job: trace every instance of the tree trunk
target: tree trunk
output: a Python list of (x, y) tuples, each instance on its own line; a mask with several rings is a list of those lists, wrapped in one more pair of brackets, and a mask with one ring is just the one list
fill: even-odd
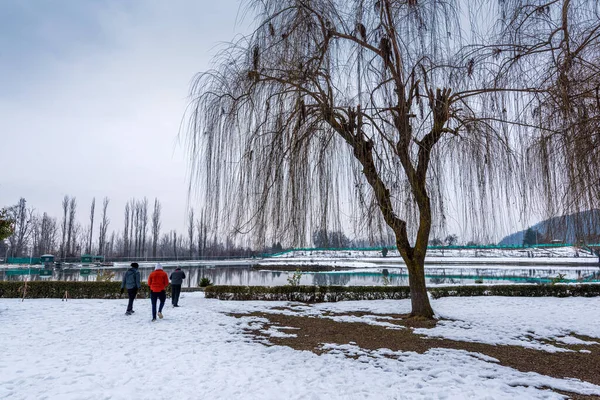
[(420, 318), (433, 319), (434, 313), (430, 303), (426, 287), (424, 269), (424, 260), (420, 262), (412, 260), (405, 260), (409, 273), (409, 281), (411, 301), (412, 310), (411, 317), (416, 317)]

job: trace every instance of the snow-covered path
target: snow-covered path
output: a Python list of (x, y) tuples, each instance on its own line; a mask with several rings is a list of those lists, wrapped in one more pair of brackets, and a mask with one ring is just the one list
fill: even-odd
[[(483, 356), (478, 357), (463, 351), (436, 348), (424, 354), (385, 351), (365, 352), (353, 345), (331, 346), (332, 352), (324, 355), (277, 346), (269, 347), (251, 341), (241, 333), (251, 319), (229, 317), (224, 313), (260, 311), (286, 303), (244, 302), (226, 302), (204, 299), (201, 293), (185, 293), (179, 309), (165, 307), (165, 319), (151, 324), (149, 300), (137, 300), (133, 317), (123, 316), (126, 300), (34, 300), (0, 299), (0, 398), (17, 399), (362, 399), (515, 399), (545, 399), (564, 398), (559, 394), (540, 387), (545, 387), (600, 396), (600, 387), (576, 380), (551, 378), (532, 373), (525, 373), (499, 365)], [(507, 336), (513, 344), (522, 332), (534, 332), (541, 337), (557, 337), (574, 331), (600, 338), (600, 324), (587, 318), (600, 312), (599, 299), (532, 299), (512, 299), (506, 312), (498, 310), (499, 298), (454, 299), (436, 301), (434, 306), (443, 316), (461, 318), (462, 324), (441, 326), (433, 335), (461, 337), (461, 332), (471, 332), (464, 338), (473, 340), (499, 329), (498, 341)], [(374, 301), (317, 305), (313, 310), (369, 310), (383, 313), (408, 311), (409, 301)], [(530, 303), (537, 318), (513, 318), (515, 312), (526, 307)], [(359, 355), (356, 359), (346, 357), (344, 353)], [(561, 307), (559, 300), (572, 300)]]

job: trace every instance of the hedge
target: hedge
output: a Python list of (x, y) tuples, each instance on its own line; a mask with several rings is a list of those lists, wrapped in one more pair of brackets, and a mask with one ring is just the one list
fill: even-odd
[[(280, 286), (273, 287), (260, 286), (208, 286), (205, 291), (206, 298), (214, 298), (224, 300), (267, 300), (313, 302), (332, 302), (348, 300), (357, 300), (406, 299), (410, 297), (410, 288), (405, 286)], [(502, 296), (525, 297), (593, 297), (600, 296), (600, 284), (567, 285), (558, 284), (554, 285), (489, 285), (437, 287), (428, 288), (432, 298), (467, 296)], [(70, 299), (115, 299), (120, 297), (120, 282), (38, 281), (27, 282), (26, 298), (63, 298), (66, 290)], [(0, 298), (21, 298), (25, 283), (21, 281), (0, 281)], [(138, 298), (149, 297), (148, 286), (142, 282), (142, 287), (138, 294)], [(170, 296), (170, 285), (166, 291)], [(127, 297), (126, 292), (122, 297)]]
[(443, 297), (486, 296), (530, 297), (595, 297), (600, 296), (600, 284), (569, 285), (557, 284), (553, 285), (548, 284), (544, 285), (498, 285), (482, 286), (484, 285), (470, 286), (436, 287), (429, 289), (430, 295), (435, 299)]
[(277, 286), (273, 287), (261, 286), (208, 286), (205, 291), (205, 298), (215, 298), (223, 300), (276, 300), (310, 302), (332, 302), (349, 300), (409, 299), (410, 291), (408, 287), (394, 286), (354, 286), (350, 287), (340, 286)]
[[(65, 295), (65, 290), (68, 294), (68, 298), (79, 299), (114, 299), (119, 298), (121, 282), (88, 282), (66, 281), (32, 281), (27, 283), (26, 298), (63, 298)], [(21, 281), (0, 281), (0, 298), (22, 298), (25, 282)], [(137, 298), (144, 298), (149, 297), (149, 288), (146, 283), (142, 283), (142, 287), (138, 292)], [(167, 288), (167, 294), (170, 295), (170, 285)], [(123, 297), (127, 298), (127, 291), (125, 291)]]
[[(398, 286), (317, 286), (279, 286), (275, 287), (259, 286), (208, 286), (205, 291), (206, 298), (213, 298), (223, 300), (266, 300), (312, 302), (330, 302), (350, 300), (406, 299), (410, 297), (410, 287)], [(523, 297), (568, 297), (572, 296), (587, 297), (593, 297), (600, 296), (600, 284), (588, 284), (584, 285), (491, 285), (436, 287), (428, 289), (433, 298), (467, 296), (500, 296)]]

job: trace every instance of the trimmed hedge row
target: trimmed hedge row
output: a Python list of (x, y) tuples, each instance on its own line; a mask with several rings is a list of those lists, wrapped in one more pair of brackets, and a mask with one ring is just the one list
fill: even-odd
[[(265, 300), (311, 302), (332, 302), (348, 300), (410, 299), (410, 287), (396, 286), (302, 286), (295, 287), (291, 286), (268, 287), (264, 286), (211, 286), (206, 288), (205, 293), (206, 298), (213, 298), (223, 300)], [(591, 284), (587, 285), (509, 285), (433, 287), (428, 290), (434, 299), (443, 297), (476, 296), (544, 297), (568, 297), (572, 296), (589, 297), (600, 296), (600, 284)]]
[[(405, 299), (410, 298), (410, 288), (403, 286), (283, 286), (270, 287), (262, 286), (210, 286), (205, 289), (205, 297), (226, 300), (264, 300), (314, 302), (332, 302), (348, 300), (358, 300)], [(600, 284), (568, 285), (509, 285), (433, 287), (429, 289), (432, 298), (468, 296), (502, 296), (525, 297), (593, 297), (600, 296)], [(84, 282), (62, 281), (33, 281), (27, 283), (26, 298), (63, 298), (67, 290), (69, 298), (78, 299), (115, 299), (120, 297), (120, 282)], [(0, 298), (21, 298), (25, 284), (21, 281), (0, 281)], [(149, 287), (143, 282), (142, 287), (138, 294), (138, 298), (149, 298)], [(170, 285), (167, 292), (170, 297)]]
[(595, 297), (600, 296), (600, 284), (568, 285), (556, 284), (558, 285), (495, 285), (485, 286), (481, 285), (473, 286), (436, 287), (428, 289), (431, 295), (435, 299), (443, 297), (485, 296), (533, 297)]
[(354, 286), (350, 287), (340, 286), (277, 286), (273, 287), (259, 286), (208, 286), (205, 291), (206, 298), (214, 298), (224, 300), (275, 300), (309, 302), (332, 302), (348, 300), (368, 300), (391, 299), (406, 299), (410, 297), (410, 291), (408, 287), (392, 286)]
[[(26, 298), (63, 298), (65, 295), (65, 290), (68, 294), (68, 298), (79, 299), (119, 299), (121, 282), (87, 282), (65, 281), (32, 281), (27, 283)], [(0, 281), (0, 298), (22, 298), (25, 282), (21, 281)], [(144, 298), (149, 297), (149, 288), (146, 283), (142, 283), (142, 287), (138, 292), (137, 298)], [(171, 291), (168, 285), (166, 293), (170, 296)], [(123, 297), (127, 298), (127, 291), (124, 291)]]

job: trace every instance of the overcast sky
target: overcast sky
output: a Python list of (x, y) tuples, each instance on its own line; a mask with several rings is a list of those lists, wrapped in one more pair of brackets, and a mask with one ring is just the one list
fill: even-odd
[(39, 212), (47, 212), (60, 220), (60, 206), (63, 195), (77, 196), (78, 218), (85, 226), (92, 198), (96, 197), (97, 211), (104, 195), (110, 198), (110, 229), (122, 229), (123, 209), (127, 199), (148, 197), (151, 203), (156, 196), (163, 204), (163, 230), (183, 229), (188, 202), (187, 189), (187, 162), (183, 146), (177, 140), (191, 81), (195, 73), (208, 69), (210, 60), (221, 42), (233, 39), (234, 35), (248, 29), (250, 19), (239, 22), (239, 1), (233, 0), (127, 0), (1, 0), (0, 5), (0, 147), (2, 166), (0, 181), (0, 207), (15, 204), (21, 196)]
[[(2, 168), (0, 176), (0, 207), (15, 204), (21, 196), (40, 213), (46, 212), (60, 220), (63, 195), (76, 196), (78, 203), (78, 220), (86, 227), (92, 197), (96, 198), (98, 215), (103, 196), (109, 197), (110, 231), (123, 229), (123, 209), (128, 199), (148, 197), (150, 205), (156, 196), (163, 204), (162, 230), (184, 230), (189, 201), (197, 209), (194, 199), (188, 199), (187, 161), (183, 144), (178, 142), (179, 131), (188, 101), (189, 88), (194, 75), (209, 68), (211, 59), (221, 44), (250, 29), (251, 18), (240, 21), (240, 0), (0, 0), (0, 157)], [(468, 241), (463, 227), (452, 215), (447, 218), (452, 231)], [(503, 234), (511, 231), (503, 226)]]

